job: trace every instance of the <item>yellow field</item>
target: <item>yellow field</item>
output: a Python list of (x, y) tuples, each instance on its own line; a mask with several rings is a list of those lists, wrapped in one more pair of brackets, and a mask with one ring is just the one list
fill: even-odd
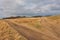
[[(54, 29), (57, 33), (56, 36), (57, 34), (58, 36), (59, 32), (58, 30), (60, 30), (59, 28), (60, 28), (60, 19), (57, 20), (59, 21), (55, 20), (51, 20), (51, 18), (47, 18), (47, 19), (44, 17), (40, 18), (23, 18), (11, 19), (5, 19), (8, 20), (14, 23), (21, 25), (30, 27), (34, 27), (44, 32), (45, 32), (45, 28), (44, 30), (45, 26), (46, 28), (47, 29), (46, 25), (47, 26), (49, 27), (48, 31), (49, 29), (50, 31), (50, 26), (55, 27), (57, 28)], [(0, 20), (0, 40), (28, 40), (23, 36), (21, 35), (13, 28), (6, 22), (4, 20)], [(59, 39), (60, 37), (60, 36), (59, 34)], [(55, 34), (54, 32), (53, 34)], [(58, 24), (57, 25), (57, 23), (58, 23)], [(51, 30), (51, 32), (52, 32), (52, 31)], [(58, 27), (57, 27), (57, 26), (58, 26)], [(58, 32), (57, 32), (57, 31), (58, 31)]]
[(14, 19), (10, 19), (10, 21), (14, 22), (21, 25), (32, 27), (36, 27), (36, 28), (40, 27), (40, 23), (41, 19), (39, 18), (20, 18), (16, 19), (12, 20)]
[[(3, 20), (0, 20), (0, 40), (28, 40), (21, 35), (15, 30), (11, 27), (10, 26), (10, 25)], [(36, 26), (34, 27), (40, 26), (39, 22), (40, 24), (39, 20), (40, 21), (39, 19), (41, 18), (20, 18), (18, 19), (7, 19), (9, 20), (16, 23), (27, 26), (31, 27), (29, 26), (33, 27)]]
[(27, 40), (27, 39), (20, 35), (17, 31), (10, 27), (11, 26), (7, 24), (9, 23), (7, 23), (2, 20), (0, 20), (0, 40)]

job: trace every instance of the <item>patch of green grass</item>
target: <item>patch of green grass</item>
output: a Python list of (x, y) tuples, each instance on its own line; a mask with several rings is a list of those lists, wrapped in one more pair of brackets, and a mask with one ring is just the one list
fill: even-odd
[[(40, 22), (38, 21), (34, 21), (36, 22), (28, 22), (27, 25), (31, 25), (33, 27), (37, 28), (41, 28)], [(25, 22), (25, 24), (26, 24), (26, 23)]]
[(33, 25), (37, 28), (41, 28), (41, 26), (39, 22), (37, 22)]

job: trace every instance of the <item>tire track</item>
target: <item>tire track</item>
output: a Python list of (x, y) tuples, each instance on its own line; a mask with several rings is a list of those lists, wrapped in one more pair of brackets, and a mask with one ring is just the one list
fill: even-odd
[(41, 25), (46, 26), (45, 28), (46, 28), (58, 38), (60, 39), (60, 31), (59, 27), (60, 29), (59, 25), (58, 27), (56, 23), (56, 25), (50, 23), (49, 20), (50, 19), (44, 18), (41, 19), (45, 21), (40, 22), (44, 24)]
[(32, 30), (20, 25), (18, 25), (9, 21), (5, 20), (5, 22), (6, 22), (19, 33), (23, 36), (27, 38), (29, 40), (59, 40), (51, 36), (46, 35), (42, 33), (38, 32), (34, 30)]

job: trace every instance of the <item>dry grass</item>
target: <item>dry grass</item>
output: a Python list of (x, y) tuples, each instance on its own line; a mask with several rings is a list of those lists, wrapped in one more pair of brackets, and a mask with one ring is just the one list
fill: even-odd
[(41, 22), (40, 18), (20, 18), (16, 19), (12, 20), (14, 19), (9, 20), (18, 24), (20, 24), (26, 26), (39, 28), (41, 27), (40, 24), (40, 20)]
[(0, 40), (27, 40), (27, 39), (20, 35), (17, 31), (10, 27), (10, 25), (9, 25), (5, 22), (2, 20), (0, 20)]
[(56, 16), (52, 16), (48, 17), (49, 19), (56, 20), (60, 19), (60, 15)]
[[(28, 40), (26, 38), (22, 36), (15, 30), (7, 23), (3, 20), (0, 20), (0, 40)], [(40, 24), (39, 19), (41, 18), (21, 18), (17, 19), (9, 19), (10, 21), (20, 24), (28, 26), (30, 26), (34, 27), (34, 26), (38, 28), (39, 26), (40, 28), (40, 26), (39, 22)]]
[[(48, 23), (45, 22), (44, 20), (41, 20), (41, 18), (17, 18), (17, 19), (6, 19), (12, 22), (17, 23), (17, 24), (23, 25), (23, 26), (34, 27), (39, 29), (45, 31), (45, 28), (41, 29), (42, 25), (46, 27), (47, 26), (49, 27), (52, 23), (53, 27), (56, 25), (56, 26), (60, 26), (60, 20), (57, 21), (56, 19), (60, 19), (60, 17), (47, 17), (47, 21)], [(10, 25), (2, 20), (0, 20), (0, 40), (28, 40), (19, 34), (16, 30), (13, 29), (12, 27), (10, 27)], [(59, 25), (56, 23), (59, 22)], [(51, 19), (54, 19), (54, 20), (51, 20)], [(49, 25), (47, 25), (49, 23)], [(48, 20), (48, 19), (50, 19)], [(41, 23), (41, 22), (43, 22)], [(41, 25), (41, 24), (43, 24)], [(57, 27), (56, 28), (57, 29)], [(58, 30), (57, 30), (58, 31)]]

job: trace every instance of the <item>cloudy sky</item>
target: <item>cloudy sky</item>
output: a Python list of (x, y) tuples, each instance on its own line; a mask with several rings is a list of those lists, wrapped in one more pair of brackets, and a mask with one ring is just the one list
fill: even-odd
[(38, 15), (47, 15), (60, 14), (60, 0), (0, 0), (0, 18), (3, 17), (14, 16), (25, 15), (29, 16)]

